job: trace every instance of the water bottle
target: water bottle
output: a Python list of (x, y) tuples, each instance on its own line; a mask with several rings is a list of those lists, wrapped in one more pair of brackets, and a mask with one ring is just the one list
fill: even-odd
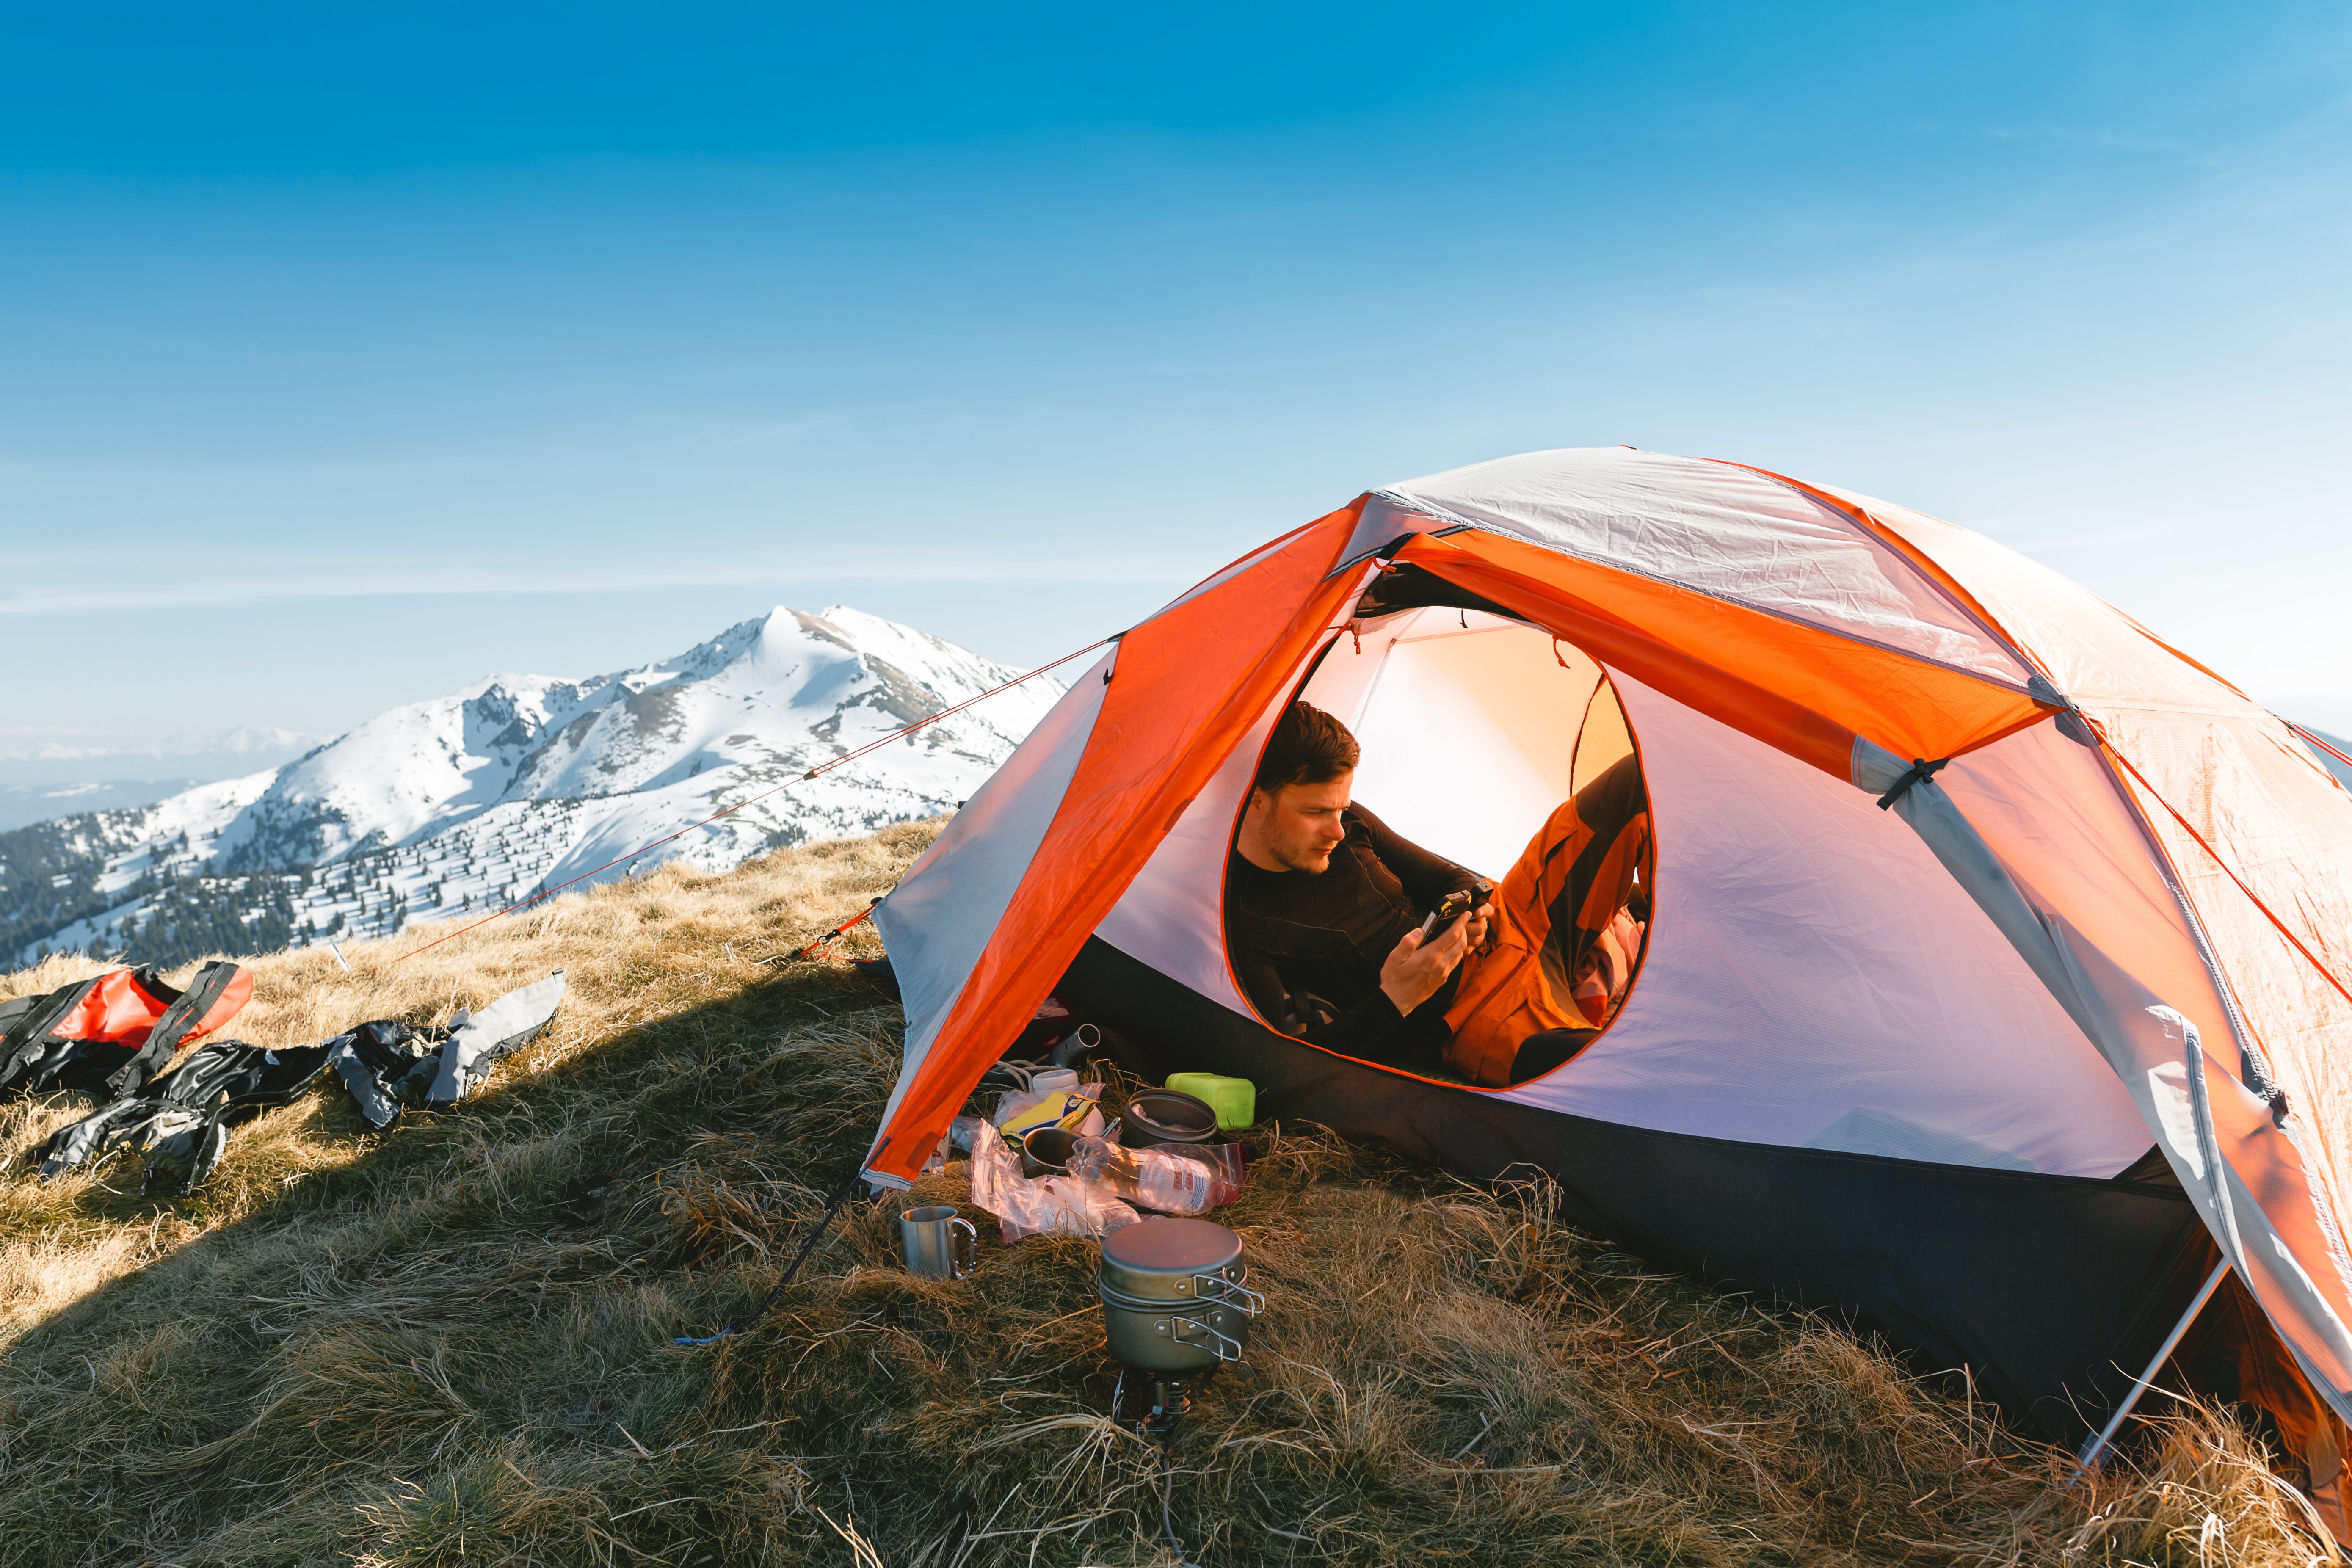
[(1073, 1144), (1067, 1168), (1072, 1176), (1102, 1183), (1134, 1204), (1165, 1214), (1195, 1215), (1238, 1196), (1238, 1190), (1195, 1162), (1152, 1148), (1129, 1149), (1097, 1137), (1079, 1137)]

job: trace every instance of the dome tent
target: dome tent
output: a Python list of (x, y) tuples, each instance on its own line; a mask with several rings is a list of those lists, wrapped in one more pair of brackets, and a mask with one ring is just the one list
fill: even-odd
[[(2218, 1249), (2324, 1410), (2274, 1411), (2331, 1503), (2339, 1419), (2352, 1415), (2352, 1270), (2339, 1225), (2352, 1147), (2352, 801), (2273, 715), (2098, 599), (1984, 538), (1901, 508), (1737, 465), (1616, 448), (1531, 453), (1381, 489), (1235, 561), (1119, 638), (973, 798), (877, 911), (908, 1008), (905, 1063), (865, 1165), (869, 1182), (901, 1185), (919, 1171), (969, 1091), (1050, 991), (1117, 1022), (1167, 1063), (1251, 1077), (1272, 1114), (1306, 1116), (1486, 1174), (1529, 1163), (1557, 1176), (1584, 1222), (1645, 1255), (1735, 1287), (1851, 1311), (1941, 1365), (1964, 1365), (2017, 1419), (2057, 1436), (2097, 1417), (2162, 1336)], [(1350, 722), (1366, 742), (1355, 792), (1406, 836), (1495, 876), (1540, 815), (1613, 755), (1636, 753), (1651, 795), (1655, 887), (1642, 967), (1609, 1029), (1566, 1065), (1532, 1081), (1485, 1089), (1339, 1058), (1274, 1032), (1242, 996), (1223, 951), (1223, 879), (1233, 829), (1266, 731), (1300, 694)]]

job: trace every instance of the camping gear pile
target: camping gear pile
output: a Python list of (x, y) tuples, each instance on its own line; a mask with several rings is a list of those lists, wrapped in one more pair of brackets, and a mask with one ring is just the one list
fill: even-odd
[[(1161, 1089), (1132, 1093), (1118, 1118), (1107, 1121), (1100, 1108), (1103, 1083), (1079, 1080), (1077, 1069), (1013, 1059), (996, 1065), (991, 1074), (1009, 1086), (999, 1095), (992, 1115), (956, 1117), (926, 1169), (943, 1169), (952, 1148), (970, 1152), (972, 1202), (997, 1218), (1006, 1243), (1040, 1234), (1098, 1237), (1138, 1222), (1143, 1211), (1191, 1216), (1234, 1200), (1245, 1176), (1239, 1145), (1218, 1139), (1220, 1113), (1199, 1098)], [(1097, 1049), (1104, 1039), (1091, 1025), (1067, 1029), (1061, 1037)], [(1250, 1085), (1223, 1090), (1236, 1107), (1248, 1100)], [(1040, 1016), (1053, 1022), (1068, 1017), (1058, 1003), (1049, 1003)]]
[(184, 1043), (218, 1030), (246, 1005), (253, 992), (253, 974), (234, 963), (216, 961), (202, 966), (184, 992), (169, 984), (152, 964), (116, 970), (46, 993), (0, 1002), (0, 1098), (66, 1090), (84, 1092), (104, 1101), (138, 1093)]
[[(1042, 1235), (1098, 1238), (1097, 1282), (1108, 1347), (1121, 1367), (1111, 1398), (1111, 1418), (1161, 1445), (1163, 1530), (1182, 1562), (1172, 1504), (1173, 1445), (1194, 1393), (1223, 1366), (1243, 1359), (1251, 1322), (1265, 1311), (1265, 1300), (1247, 1287), (1241, 1237), (1222, 1225), (1194, 1216), (1238, 1197), (1246, 1173), (1239, 1144), (1219, 1136), (1254, 1124), (1256, 1089), (1246, 1079), (1210, 1074), (1177, 1075), (1214, 1098), (1213, 1102), (1174, 1087), (1137, 1089), (1108, 1122), (1099, 1107), (1104, 1083), (1080, 1080), (1077, 1068), (1009, 1058), (992, 1066), (985, 1079), (1005, 1085), (990, 1117), (957, 1116), (924, 1169), (941, 1171), (952, 1148), (970, 1152), (971, 1201), (995, 1216), (1005, 1243)], [(962, 1279), (979, 1266), (976, 1230), (950, 1205), (926, 1205), (901, 1211), (901, 1247), (909, 1273), (939, 1279)], [(1058, 998), (1045, 998), (1022, 1041), (1041, 1036), (1052, 1063), (1080, 1062), (1110, 1044), (1097, 1026), (1076, 1023)], [(798, 1268), (797, 1257), (779, 1279), (778, 1290)], [(1150, 1390), (1138, 1408), (1128, 1390)]]
[(549, 1025), (564, 992), (562, 970), (437, 1027), (376, 1019), (312, 1046), (270, 1049), (230, 1039), (208, 1042), (170, 1072), (152, 1076), (184, 1041), (222, 1027), (251, 996), (252, 973), (226, 962), (205, 964), (184, 994), (165, 984), (152, 968), (117, 970), (41, 996), (0, 1003), (0, 1093), (75, 1089), (101, 1101), (99, 1110), (54, 1133), (36, 1154), (44, 1181), (129, 1148), (143, 1160), (142, 1191), (163, 1179), (188, 1192), (201, 1185), (219, 1164), (232, 1127), (304, 1094), (330, 1066), (336, 1070), (371, 1129), (382, 1131), (410, 1106), (446, 1107), (481, 1085), (492, 1062), (532, 1039)]
[[(2179, 1385), (2255, 1405), (2325, 1513), (2341, 1522), (2340, 1461), (2352, 1433), (2352, 799), (2277, 717), (2093, 595), (1979, 534), (1876, 500), (1733, 464), (1617, 448), (1534, 453), (1381, 488), (1242, 557), (1119, 636), (874, 912), (908, 1014), (904, 1064), (864, 1163), (874, 1184), (910, 1182), (982, 1077), (1047, 994), (1128, 1038), (1155, 1069), (1249, 1077), (1265, 1115), (1308, 1118), (1485, 1177), (1527, 1163), (1557, 1178), (1580, 1225), (1638, 1254), (1733, 1289), (1841, 1312), (1936, 1368), (1963, 1368), (2021, 1430), (2071, 1442), (2109, 1421), (2219, 1262), (2233, 1305), (2209, 1312), (2171, 1363)], [(1508, 865), (1547, 814), (1611, 763), (1637, 756), (1651, 805), (1655, 884), (1621, 1005), (1599, 1037), (1558, 1068), (1496, 1089), (1337, 1056), (1281, 1034), (1238, 991), (1223, 944), (1225, 869), (1236, 818), (1272, 723), (1300, 698), (1339, 718), (1364, 745), (1353, 791), (1412, 841), (1488, 874)]]

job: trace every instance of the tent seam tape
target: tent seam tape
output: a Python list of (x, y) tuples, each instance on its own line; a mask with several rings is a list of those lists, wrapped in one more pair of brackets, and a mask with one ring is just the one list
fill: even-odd
[(1793, 478), (1747, 464), (1717, 458), (1706, 459), (1738, 468), (1780, 484), (1820, 505), (1863, 525), (1878, 542), (1907, 563), (1922, 581), (2029, 668), (2057, 686), (2042, 661), (2024, 647), (1991, 612), (1965, 589), (1950, 573), (1863, 507), (1844, 501)]

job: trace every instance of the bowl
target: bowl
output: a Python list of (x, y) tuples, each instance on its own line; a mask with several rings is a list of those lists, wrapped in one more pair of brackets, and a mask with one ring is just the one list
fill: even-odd
[(1163, 1089), (1139, 1090), (1129, 1098), (1120, 1122), (1120, 1143), (1134, 1149), (1170, 1143), (1197, 1143), (1213, 1141), (1219, 1131), (1217, 1114), (1213, 1107), (1194, 1096)]

